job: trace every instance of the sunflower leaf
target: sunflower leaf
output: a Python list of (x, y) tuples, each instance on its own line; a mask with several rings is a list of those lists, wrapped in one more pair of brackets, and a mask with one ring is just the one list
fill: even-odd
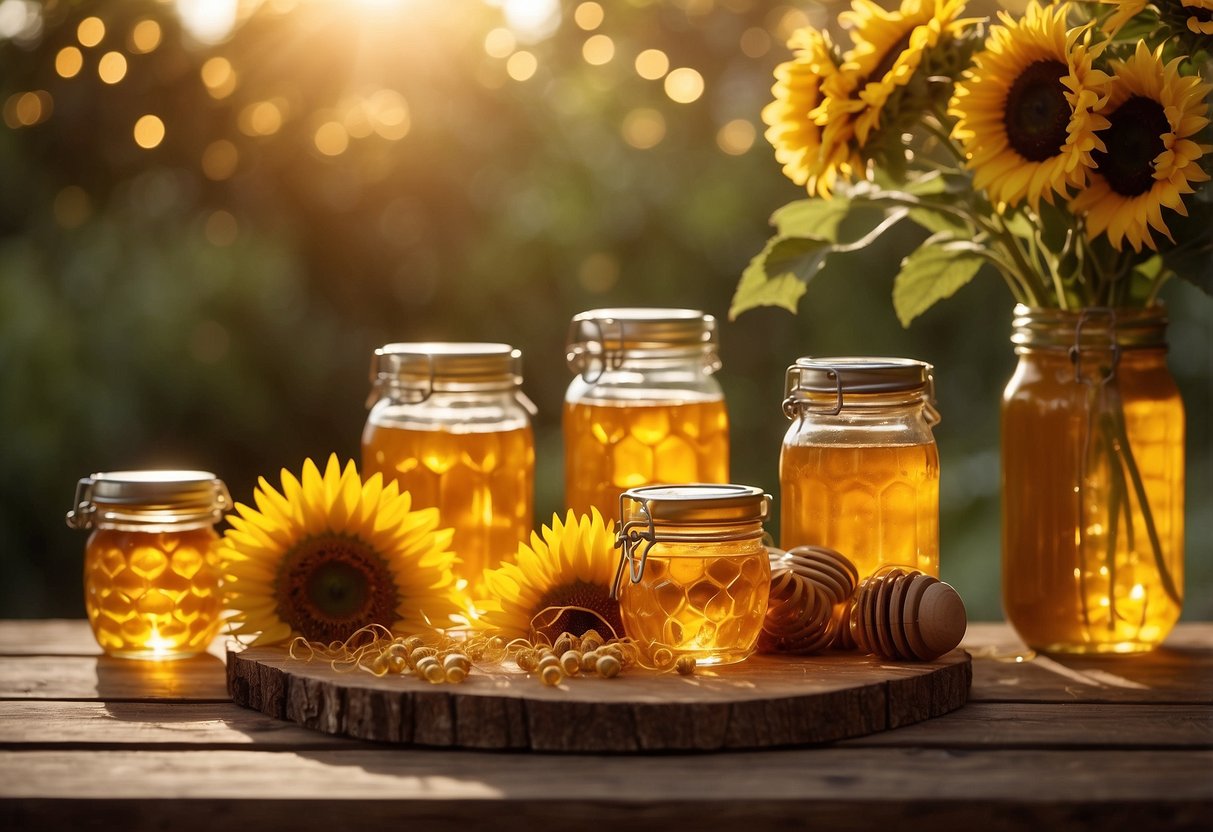
[(836, 196), (830, 199), (810, 199), (794, 201), (780, 208), (772, 215), (771, 222), (776, 227), (778, 236), (787, 237), (809, 238), (837, 242), (839, 226), (851, 208), (851, 200), (844, 196)]
[(976, 274), (985, 260), (981, 247), (970, 240), (958, 239), (948, 234), (937, 234), (901, 261), (901, 268), (894, 281), (893, 302), (896, 313), (903, 327), (908, 327), (912, 321), (940, 300), (949, 297), (970, 281)]
[[(786, 238), (777, 236), (770, 239), (762, 251), (753, 258), (741, 276), (729, 310), (730, 321), (749, 309), (767, 306), (778, 306), (795, 314), (800, 299), (805, 293), (807, 280), (820, 269), (820, 265), (832, 244), (827, 241), (808, 238)], [(813, 250), (819, 251), (817, 267), (803, 279), (796, 270), (798, 266), (803, 269), (809, 266), (808, 262), (799, 262), (800, 259), (813, 257)]]

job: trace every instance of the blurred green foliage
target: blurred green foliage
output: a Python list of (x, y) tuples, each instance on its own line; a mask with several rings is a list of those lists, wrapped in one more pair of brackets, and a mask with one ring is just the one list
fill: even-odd
[[(739, 274), (767, 238), (770, 212), (796, 196), (761, 137), (760, 112), (790, 26), (828, 16), (821, 5), (777, 6), (755, 0), (613, 1), (592, 33), (575, 23), (575, 3), (562, 3), (544, 31), (516, 32), (508, 51), (533, 54), (537, 70), (522, 82), (510, 78), (510, 57), (486, 35), (509, 28), (500, 4), (461, 2), (255, 4), (220, 43), (199, 43), (183, 27), (172, 5), (146, 0), (33, 4), (22, 4), (36, 24), (0, 39), (0, 96), (8, 122), (0, 136), (0, 616), (80, 616), (82, 535), (63, 526), (76, 479), (94, 471), (157, 466), (205, 468), (224, 476), (237, 499), (249, 500), (256, 478), (332, 452), (357, 459), (370, 351), (389, 340), (504, 340), (524, 350), (527, 392), (537, 404), (537, 522), (561, 507), (560, 403), (569, 377), (563, 358), (567, 321), (577, 311), (607, 304), (700, 306), (723, 320)], [(903, 331), (888, 300), (896, 264), (917, 239), (909, 227), (848, 258), (847, 273), (811, 284), (797, 315), (763, 308), (722, 326), (723, 382), (733, 422), (733, 479), (776, 491), (783, 371), (800, 354), (888, 354), (918, 357), (937, 365), (941, 424), (943, 574), (960, 589), (974, 618), (999, 618), (998, 403), (1014, 361), (1008, 341), (1011, 301), (998, 280), (978, 280)], [(1164, 293), (1172, 309), (1172, 368), (1184, 393), (1189, 416), (1186, 618), (1213, 617), (1213, 388), (1213, 306), (1188, 285), (1173, 285)], [(659, 81), (640, 78), (632, 61), (645, 48), (702, 73), (706, 91), (692, 103), (674, 103)], [(397, 90), (406, 103), (407, 134), (393, 139), (365, 133), (348, 112), (381, 89)], [(201, 68), (215, 56), (229, 60), (237, 82), (227, 96), (209, 92)], [(135, 144), (132, 125), (148, 112), (164, 121), (165, 139), (150, 150)], [(333, 156), (319, 150), (316, 131), (331, 120), (348, 126), (347, 145)], [(124, 53), (128, 70), (116, 85), (98, 80), (98, 59), (107, 50)], [(614, 56), (600, 66), (587, 62), (583, 44), (594, 33), (610, 37)], [(56, 73), (56, 56), (67, 45), (82, 49), (84, 67), (71, 79)], [(231, 174), (202, 162), (218, 141), (232, 142), (237, 154)], [(135, 24), (157, 20), (161, 42), (146, 53), (130, 44)], [(80, 20), (95, 14), (107, 32), (95, 48), (79, 44)], [(23, 93), (47, 94), (33, 125), (22, 124), (16, 109)], [(281, 124), (257, 124), (249, 107), (269, 101)]]

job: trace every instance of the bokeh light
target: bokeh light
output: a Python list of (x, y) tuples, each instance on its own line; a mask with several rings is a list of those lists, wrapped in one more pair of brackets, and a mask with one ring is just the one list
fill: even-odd
[(220, 139), (209, 144), (204, 151), (201, 160), (202, 171), (207, 178), (214, 181), (221, 181), (230, 178), (234, 173), (237, 167), (239, 159), (239, 153), (235, 143), (225, 139)]
[(589, 37), (584, 43), (582, 49), (583, 58), (588, 63), (596, 66), (605, 65), (613, 59), (615, 52), (614, 41), (608, 36), (604, 34), (599, 34)]
[(238, 237), (239, 227), (235, 216), (226, 210), (216, 210), (208, 216), (205, 226), (205, 236), (210, 243), (218, 247), (224, 247), (232, 245)]
[(620, 275), (620, 265), (616, 257), (606, 252), (594, 252), (586, 257), (579, 266), (577, 278), (581, 287), (592, 294), (603, 294), (610, 291), (617, 285)]
[(590, 1), (578, 4), (574, 12), (574, 21), (582, 30), (591, 31), (601, 26), (605, 16), (603, 7), (597, 2)]
[(652, 48), (644, 50), (638, 54), (635, 60), (635, 68), (638, 75), (648, 80), (657, 80), (665, 76), (669, 70), (669, 59), (665, 52), (659, 49)]
[(519, 82), (528, 80), (534, 75), (538, 67), (538, 61), (534, 54), (525, 50), (520, 50), (511, 55), (507, 61), (506, 66), (507, 72), (512, 79)]
[(741, 155), (747, 152), (753, 147), (756, 137), (756, 127), (750, 120), (737, 118), (732, 120), (721, 126), (716, 135), (716, 143), (723, 152), (730, 155)]
[(111, 51), (104, 54), (98, 62), (98, 75), (103, 82), (111, 85), (119, 83), (127, 74), (127, 61), (121, 52)]
[(145, 149), (152, 149), (160, 145), (165, 136), (165, 125), (159, 117), (153, 114), (145, 114), (136, 121), (133, 130), (133, 137), (138, 146)]
[(691, 103), (700, 98), (703, 94), (705, 86), (703, 77), (697, 70), (687, 67), (681, 67), (673, 70), (665, 77), (664, 88), (667, 96), (672, 100), (678, 103)]
[(79, 227), (87, 221), (92, 212), (91, 201), (86, 191), (78, 186), (72, 185), (61, 188), (55, 196), (52, 208), (56, 222), (61, 228), (70, 229)]
[(313, 137), (313, 141), (316, 148), (323, 155), (333, 157), (339, 156), (345, 152), (349, 144), (349, 135), (342, 123), (335, 121), (327, 121), (320, 125), (316, 130)]
[(744, 31), (740, 37), (739, 46), (743, 54), (754, 59), (760, 58), (767, 54), (772, 47), (772, 38), (768, 31), (760, 27), (750, 27)]
[(235, 90), (237, 83), (237, 74), (228, 60), (223, 57), (212, 57), (204, 62), (200, 70), (200, 76), (210, 95), (217, 100), (227, 97)]
[(95, 47), (105, 38), (106, 28), (100, 17), (91, 16), (82, 20), (77, 27), (77, 40), (83, 47)]
[(3, 114), (5, 123), (9, 128), (31, 127), (49, 119), (53, 111), (53, 99), (49, 92), (41, 90), (27, 92), (15, 93), (6, 100)]
[(135, 24), (131, 32), (129, 42), (131, 51), (137, 54), (147, 54), (153, 52), (160, 44), (162, 36), (161, 27), (157, 21), (150, 19), (144, 19)]
[(491, 30), (486, 34), (484, 41), (484, 48), (487, 55), (497, 58), (506, 58), (515, 50), (517, 43), (515, 36), (509, 29), (499, 27)]
[(621, 129), (622, 136), (627, 144), (635, 148), (645, 150), (655, 147), (664, 139), (666, 132), (666, 125), (664, 117), (660, 111), (650, 108), (637, 108), (632, 110), (625, 116)]
[(241, 109), (237, 122), (239, 130), (250, 137), (261, 137), (273, 135), (281, 128), (284, 120), (284, 113), (285, 103), (281, 99), (252, 102)]
[(83, 55), (80, 49), (74, 46), (68, 46), (59, 50), (55, 59), (55, 66), (57, 74), (64, 78), (71, 78), (76, 76), (83, 67)]

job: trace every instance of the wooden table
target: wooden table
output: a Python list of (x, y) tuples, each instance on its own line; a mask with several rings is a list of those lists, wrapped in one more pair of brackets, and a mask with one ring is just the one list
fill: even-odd
[(898, 830), (1109, 829), (1213, 829), (1213, 624), (1186, 624), (1155, 654), (1114, 660), (1025, 658), (1008, 627), (1000, 624), (971, 624), (965, 645), (974, 655), (971, 703), (952, 714), (893, 731), (819, 747), (770, 751), (658, 756), (579, 756), (383, 747), (324, 735), (238, 707), (227, 700), (221, 652), (180, 663), (146, 664), (101, 658), (84, 621), (0, 622), (0, 829), (257, 830), (268, 828), (450, 830), (568, 828), (739, 830), (806, 827)]

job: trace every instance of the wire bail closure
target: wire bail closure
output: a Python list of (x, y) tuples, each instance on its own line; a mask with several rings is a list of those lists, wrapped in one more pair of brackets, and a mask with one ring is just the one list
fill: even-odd
[[(569, 346), (566, 352), (566, 362), (571, 371), (579, 375), (586, 384), (595, 385), (606, 372), (620, 369), (624, 360), (624, 352), (622, 348), (614, 350), (607, 349), (607, 333), (603, 324), (618, 325), (617, 342), (623, 343), (625, 331), (624, 323), (612, 318), (599, 319), (595, 318), (579, 319), (570, 322), (565, 341)], [(582, 340), (580, 329), (589, 324), (597, 333), (597, 340)], [(586, 371), (595, 365), (597, 360), (597, 372), (591, 377)], [(596, 351), (590, 348), (590, 344), (600, 344), (600, 349)]]
[[(409, 404), (419, 404), (425, 402), (433, 395), (435, 383), (435, 363), (433, 354), (420, 352), (408, 353), (413, 356), (424, 356), (427, 365), (426, 386), (423, 391), (395, 383), (396, 376), (387, 374), (379, 370), (378, 359), (385, 354), (381, 349), (375, 353), (372, 369), (372, 386), (365, 406), (370, 409), (387, 392)], [(407, 398), (402, 395), (396, 395), (404, 391), (420, 395), (416, 398)]]
[(637, 584), (642, 579), (649, 551), (657, 541), (655, 525), (649, 507), (649, 500), (645, 498), (638, 498), (623, 492), (619, 499), (619, 517), (626, 517), (625, 507), (628, 500), (632, 500), (639, 504), (639, 511), (644, 520), (617, 521), (615, 546), (621, 550), (620, 559), (612, 585), (610, 597), (613, 601), (618, 599), (625, 567), (628, 569), (631, 584)]
[[(1074, 367), (1074, 379), (1076, 383), (1105, 385), (1115, 377), (1121, 355), (1121, 349), (1117, 339), (1116, 324), (1116, 312), (1115, 308), (1095, 307), (1086, 307), (1081, 310), (1075, 325), (1075, 336), (1073, 345), (1068, 349), (1068, 356)], [(1105, 368), (1101, 368), (1102, 378), (1088, 381), (1083, 375), (1082, 352), (1083, 354), (1082, 337), (1084, 325), (1098, 317), (1106, 318), (1107, 322), (1106, 330), (1109, 344), (1108, 349), (1111, 355), (1110, 365)]]
[[(795, 364), (787, 368), (785, 375), (785, 397), (782, 404), (783, 413), (790, 420), (796, 419), (802, 410), (793, 394), (800, 389), (801, 375), (801, 367)], [(838, 415), (843, 409), (843, 386), (841, 374), (837, 368), (831, 366), (826, 369), (826, 376), (833, 381), (835, 386), (835, 400), (834, 405), (829, 407), (813, 408), (807, 405), (803, 408), (803, 412), (821, 415)]]

